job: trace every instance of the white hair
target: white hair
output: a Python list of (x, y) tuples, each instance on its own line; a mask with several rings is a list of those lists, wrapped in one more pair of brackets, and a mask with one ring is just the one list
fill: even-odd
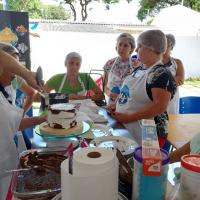
[(65, 67), (69, 61), (70, 60), (73, 58), (78, 58), (80, 60), (80, 64), (82, 62), (82, 58), (79, 53), (75, 52), (71, 52), (67, 54), (65, 58)]
[(164, 53), (166, 51), (167, 45), (167, 40), (165, 34), (160, 30), (148, 30), (143, 32), (138, 36), (137, 43), (140, 44), (141, 44), (157, 53), (158, 54)]

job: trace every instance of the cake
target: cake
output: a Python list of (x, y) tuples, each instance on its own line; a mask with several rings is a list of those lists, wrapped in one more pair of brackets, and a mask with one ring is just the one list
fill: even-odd
[(62, 162), (67, 158), (66, 156), (51, 152), (40, 152), (35, 151), (22, 155), (20, 158), (20, 168), (28, 168), (28, 170), (24, 170), (20, 171), (15, 174), (15, 180), (13, 183), (13, 192), (14, 196), (18, 197), (24, 200), (48, 200), (53, 198), (56, 194), (60, 192), (61, 188), (61, 172), (60, 167)]
[(76, 109), (75, 105), (67, 103), (60, 103), (58, 104), (54, 104), (49, 106), (47, 117), (47, 122), (49, 126), (50, 127), (56, 129), (69, 129), (74, 127), (77, 125), (76, 116)]
[(21, 156), (20, 160), (20, 164), (22, 168), (32, 167), (36, 166), (38, 167), (34, 169), (38, 172), (49, 170), (51, 170), (56, 172), (60, 172), (60, 166), (62, 161), (66, 159), (66, 156), (61, 155), (57, 154), (39, 154), (36, 150), (35, 152), (31, 152), (23, 156)]

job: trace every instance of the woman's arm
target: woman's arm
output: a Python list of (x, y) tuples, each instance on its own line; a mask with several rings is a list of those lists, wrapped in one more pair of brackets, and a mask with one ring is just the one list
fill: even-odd
[[(90, 98), (94, 101), (99, 101), (104, 99), (105, 98), (103, 93), (102, 91), (96, 83), (89, 74), (88, 76), (87, 74), (86, 81), (86, 86), (85, 84), (87, 91), (88, 91), (93, 94), (89, 94), (92, 95), (88, 97), (88, 96), (85, 98)], [(103, 81), (102, 79), (101, 81)]]
[(175, 61), (177, 65), (176, 75), (175, 78), (177, 86), (179, 86), (183, 84), (184, 82), (185, 72), (184, 71), (184, 67), (181, 61), (182, 60), (176, 59), (175, 60)]
[(40, 124), (46, 121), (46, 116), (38, 116), (40, 117), (36, 117), (24, 118), (22, 119), (20, 125), (19, 130), (21, 131), (27, 128), (29, 128), (36, 125)]
[(111, 113), (111, 116), (121, 123), (126, 123), (133, 122), (138, 120), (151, 118), (164, 112), (166, 109), (171, 98), (171, 93), (163, 89), (157, 88), (153, 88), (152, 91), (152, 95), (153, 101), (147, 106), (146, 106), (138, 111), (133, 113), (123, 113), (115, 112)]
[(105, 99), (105, 97), (103, 93), (100, 89), (100, 87), (99, 89), (97, 85), (97, 88), (93, 90), (94, 94), (95, 95), (91, 96), (91, 99), (94, 101), (99, 101)]
[(6, 70), (13, 73), (18, 75), (24, 79), (30, 86), (37, 90), (41, 90), (41, 87), (37, 85), (37, 83), (35, 77), (35, 73), (32, 72), (28, 70), (15, 59), (11, 56), (1, 50), (0, 51), (0, 75), (2, 70)]
[(176, 150), (170, 153), (169, 158), (170, 156), (170, 163), (178, 162), (180, 161), (182, 156), (186, 154), (189, 154), (191, 150), (190, 149), (190, 142), (187, 143), (183, 146)]
[(110, 96), (110, 91), (108, 87), (107, 88), (108, 78), (108, 72), (105, 71), (103, 77), (103, 81), (104, 85), (103, 83), (104, 91), (104, 93), (108, 96)]

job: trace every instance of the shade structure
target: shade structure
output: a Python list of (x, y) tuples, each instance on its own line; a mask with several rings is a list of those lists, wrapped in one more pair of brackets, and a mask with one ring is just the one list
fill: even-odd
[(154, 25), (164, 30), (164, 31), (171, 32), (175, 33), (179, 35), (183, 35), (194, 36), (200, 34), (200, 13), (184, 6), (180, 5), (176, 5), (174, 6), (168, 7), (161, 10), (160, 13), (157, 14), (153, 22)]

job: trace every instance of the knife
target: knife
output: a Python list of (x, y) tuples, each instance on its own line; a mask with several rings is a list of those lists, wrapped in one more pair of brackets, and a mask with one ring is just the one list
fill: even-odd
[(38, 85), (41, 86), (43, 85), (43, 72), (41, 67), (40, 65), (37, 69), (36, 74), (36, 80)]

